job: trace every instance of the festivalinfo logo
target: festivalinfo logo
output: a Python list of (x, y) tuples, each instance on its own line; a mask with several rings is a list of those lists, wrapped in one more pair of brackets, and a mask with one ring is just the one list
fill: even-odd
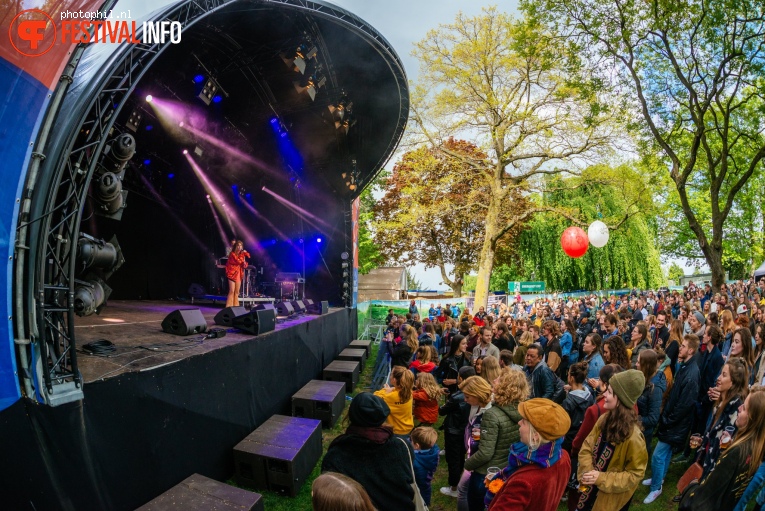
[(113, 12), (69, 11), (62, 11), (57, 22), (47, 13), (38, 9), (28, 9), (20, 12), (14, 17), (9, 28), (9, 38), (14, 49), (22, 55), (30, 57), (42, 56), (49, 51), (57, 41), (65, 45), (82, 43), (95, 44), (101, 43), (160, 44), (166, 43), (177, 44), (181, 42), (182, 24), (176, 21), (143, 22), (141, 26), (142, 30), (142, 39), (137, 39), (138, 27), (136, 22), (130, 20), (130, 11)]

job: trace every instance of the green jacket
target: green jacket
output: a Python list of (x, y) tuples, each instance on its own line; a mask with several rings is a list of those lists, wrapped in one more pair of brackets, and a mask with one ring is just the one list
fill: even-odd
[(522, 418), (517, 409), (516, 405), (511, 404), (504, 406), (494, 405), (483, 413), (481, 424), (481, 436), (478, 450), (466, 460), (464, 468), (469, 471), (473, 471), (482, 474), (486, 474), (489, 467), (504, 468), (507, 464), (510, 446), (514, 443), (520, 441), (520, 436), (518, 423)]

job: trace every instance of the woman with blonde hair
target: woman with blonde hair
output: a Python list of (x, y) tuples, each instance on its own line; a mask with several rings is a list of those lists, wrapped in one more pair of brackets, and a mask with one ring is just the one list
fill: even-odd
[(673, 378), (675, 373), (680, 346), (683, 340), (683, 325), (682, 321), (678, 319), (673, 319), (670, 324), (669, 335), (666, 346), (664, 346), (658, 353), (663, 353), (667, 356), (658, 370), (663, 372), (666, 367), (669, 367)]
[(325, 472), (315, 479), (311, 487), (312, 505), (313, 511), (376, 511), (367, 493), (359, 483), (343, 474), (332, 472)]
[(395, 435), (406, 439), (411, 431), (414, 427), (413, 418), (413, 406), (412, 399), (414, 380), (414, 376), (412, 372), (404, 367), (398, 366), (394, 366), (391, 371), (389, 380), (391, 384), (386, 383), (383, 388), (373, 394), (383, 399), (390, 409), (390, 413), (387, 419), (386, 424), (390, 426)]
[[(502, 467), (506, 465), (511, 444), (520, 441), (518, 422), (522, 419), (517, 409), (518, 404), (529, 396), (529, 385), (523, 372), (516, 370), (507, 370), (497, 375), (493, 386), (494, 394), (492, 406), (483, 413), (479, 434), (478, 449), (472, 451), (465, 463), (465, 470), (471, 472), (467, 493), (468, 507), (469, 511), (483, 511), (486, 492), (485, 480), (489, 467)], [(475, 439), (474, 433), (471, 438)]]
[(739, 431), (734, 441), (720, 456), (714, 470), (701, 480), (700, 484), (692, 483), (684, 493), (679, 507), (679, 511), (731, 511), (736, 507), (739, 497), (744, 491), (759, 467), (765, 453), (765, 393), (761, 387), (754, 387), (739, 408), (736, 423)]
[(500, 374), (500, 368), (498, 359), (496, 357), (489, 355), (482, 358), (482, 366), (480, 376), (487, 380), (490, 385), (493, 385), (493, 383)]
[(422, 372), (416, 375), (415, 388), (412, 397), (414, 401), (413, 415), (419, 421), (421, 426), (429, 426), (437, 422), (438, 418), (439, 404), (438, 399), (442, 394), (441, 389), (432, 374), (426, 372)]
[(513, 363), (522, 367), (524, 366), (525, 360), (526, 351), (529, 346), (534, 343), (534, 335), (529, 331), (525, 331), (520, 337), (518, 341), (518, 345), (515, 349), (513, 353)]
[(724, 357), (728, 357), (732, 340), (733, 332), (738, 328), (734, 321), (732, 313), (729, 309), (724, 309), (720, 315), (724, 337), (724, 342), (722, 343), (721, 350)]
[[(486, 380), (479, 376), (471, 376), (464, 380), (459, 386), (464, 396), (464, 402), (470, 406), (469, 417), (465, 431), (466, 447), (468, 458), (465, 463), (465, 468), (458, 484), (457, 511), (472, 511), (478, 502), (476, 491), (480, 490), (477, 479), (472, 477), (472, 472), (467, 468), (469, 459), (479, 451), (484, 427), (483, 421), (485, 413), (491, 408), (492, 387)], [(476, 484), (476, 489), (471, 493), (474, 500), (471, 505), (469, 494), (471, 484)], [(490, 442), (491, 438), (485, 438), (486, 443)], [(483, 504), (483, 494), (479, 501)]]

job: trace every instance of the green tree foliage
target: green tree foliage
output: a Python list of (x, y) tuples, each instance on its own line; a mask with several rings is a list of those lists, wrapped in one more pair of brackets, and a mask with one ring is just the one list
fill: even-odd
[[(639, 136), (643, 153), (658, 160), (674, 188), (674, 195), (667, 195), (670, 212), (681, 213), (688, 229), (675, 228), (677, 250), (669, 250), (677, 256), (688, 248), (689, 230), (712, 273), (713, 290), (718, 291), (723, 281), (724, 251), (734, 247), (723, 242), (726, 237), (731, 241), (728, 222), (740, 215), (745, 224), (752, 216), (742, 198), (748, 181), (762, 173), (765, 153), (765, 4), (760, 0), (653, 0), (526, 0), (524, 5), (527, 12), (546, 21), (552, 29), (567, 36), (572, 45), (621, 96), (627, 116), (638, 120), (631, 125)], [(735, 258), (728, 257), (729, 264), (736, 265)]]
[[(404, 154), (385, 183), (385, 194), (375, 206), (374, 238), (384, 258), (402, 264), (422, 263), (427, 267), (439, 267), (444, 283), (452, 288), (456, 296), (461, 296), (463, 275), (477, 268), (479, 255), (485, 239), (486, 198), (491, 192), (489, 186), (470, 165), (446, 156), (443, 150), (479, 161), (485, 157), (475, 145), (462, 141), (447, 139), (444, 144), (444, 150), (431, 148), (425, 145)], [(511, 257), (514, 239), (520, 229), (520, 223), (504, 236), (497, 249), (500, 260)], [(527, 202), (522, 197), (511, 194), (513, 208), (506, 208), (499, 216), (504, 222), (511, 214), (521, 214)], [(451, 265), (453, 272), (446, 271)]]
[(676, 262), (672, 262), (668, 270), (668, 279), (674, 281), (676, 285), (679, 285), (680, 278), (684, 277), (685, 273), (682, 267), (679, 266)]
[[(413, 90), (410, 135), (426, 142), (462, 167), (470, 169), (484, 193), (480, 200), (483, 210), (479, 219), (483, 227), (482, 244), (474, 259), (477, 265), (476, 306), (485, 305), (491, 277), (501, 240), (539, 212), (550, 209), (544, 204), (516, 210), (513, 197), (522, 197), (532, 189), (540, 176), (577, 172), (574, 164), (596, 155), (598, 150), (608, 145), (612, 134), (607, 120), (611, 113), (598, 99), (598, 84), (578, 72), (581, 67), (576, 55), (543, 27), (528, 19), (517, 19), (490, 7), (474, 18), (459, 14), (453, 23), (429, 32), (425, 39), (416, 44), (413, 53), (421, 64), (420, 81)], [(471, 140), (481, 149), (480, 153), (467, 154), (449, 150), (443, 141), (451, 137)]]
[(385, 259), (380, 250), (379, 246), (375, 243), (373, 233), (374, 207), (375, 203), (374, 194), (379, 192), (381, 184), (387, 179), (388, 173), (383, 170), (374, 181), (364, 188), (360, 196), (359, 223), (359, 232), (358, 237), (359, 249), (359, 273), (366, 274), (384, 263)]

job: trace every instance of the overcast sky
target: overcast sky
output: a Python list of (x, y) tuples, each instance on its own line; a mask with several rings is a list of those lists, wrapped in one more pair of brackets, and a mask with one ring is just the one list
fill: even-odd
[[(461, 0), (389, 0), (385, 1), (363, 0), (326, 0), (352, 12), (367, 22), (385, 37), (393, 47), (403, 62), (409, 81), (416, 81), (419, 71), (419, 64), (411, 54), (414, 43), (423, 39), (428, 31), (441, 25), (453, 22), (458, 12), (470, 15), (478, 15), (482, 8), (493, 5), (502, 11), (517, 14), (518, 0), (504, 0), (486, 3)], [(447, 289), (442, 283), (440, 272), (436, 267), (426, 271), (423, 264), (413, 267), (414, 275), (422, 282), (424, 289)], [(684, 260), (676, 260), (685, 270), (686, 274), (692, 273), (692, 269), (686, 268)], [(391, 161), (386, 167), (390, 169), (395, 162)]]

